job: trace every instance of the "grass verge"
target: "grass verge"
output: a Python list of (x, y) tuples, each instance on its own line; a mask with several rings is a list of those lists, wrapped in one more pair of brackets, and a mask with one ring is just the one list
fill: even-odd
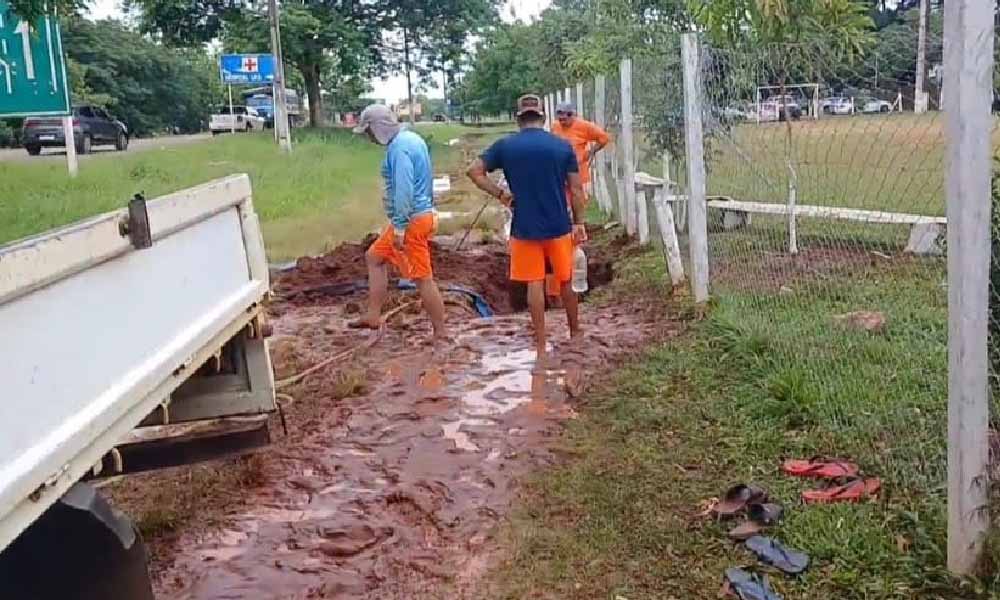
[[(205, 142), (121, 155), (95, 156), (83, 164), (78, 178), (68, 179), (62, 162), (0, 162), (0, 244), (122, 207), (137, 192), (152, 198), (234, 173), (248, 173), (252, 180), (255, 206), (262, 220), (270, 260), (280, 261), (318, 253), (347, 240), (359, 239), (383, 223), (382, 186), (379, 169), (384, 150), (342, 129), (296, 130), (296, 145), (291, 155), (282, 155), (268, 133), (219, 137)], [(454, 125), (418, 127), (418, 131), (428, 139), (436, 169), (440, 173), (453, 171), (461, 156), (460, 149), (446, 145), (450, 139), (478, 130)]]
[[(770, 534), (812, 555), (814, 566), (799, 580), (771, 574), (773, 584), (786, 598), (903, 599), (997, 598), (997, 576), (958, 582), (945, 573), (944, 474), (947, 382), (946, 305), (940, 287), (940, 271), (935, 265), (899, 259), (861, 280), (835, 271), (800, 279), (795, 287), (720, 290), (708, 315), (683, 338), (653, 349), (626, 368), (582, 412), (561, 443), (570, 461), (528, 482), (525, 498), (508, 531), (512, 553), (495, 578), (497, 598), (625, 598), (629, 600), (715, 598), (726, 567), (756, 564), (752, 555), (725, 539), (730, 524), (699, 516), (709, 499), (720, 496), (731, 484), (753, 481), (764, 485), (788, 510), (785, 522)], [(865, 473), (883, 478), (884, 490), (878, 501), (858, 505), (802, 506), (799, 493), (817, 484), (781, 476), (778, 466), (784, 457), (807, 457), (819, 454), (845, 456), (858, 461)], [(630, 288), (662, 280), (662, 259), (648, 252), (621, 265), (619, 287)], [(879, 309), (889, 318), (882, 334), (843, 328), (833, 316), (857, 309)]]

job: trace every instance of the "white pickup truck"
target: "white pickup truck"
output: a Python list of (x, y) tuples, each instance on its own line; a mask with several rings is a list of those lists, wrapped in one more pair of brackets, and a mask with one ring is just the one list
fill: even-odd
[(228, 105), (220, 108), (210, 116), (209, 128), (213, 136), (221, 133), (261, 131), (266, 128), (266, 119), (255, 108), (244, 106), (233, 106), (231, 111)]
[(189, 463), (246, 451), (269, 443), (268, 418), (276, 409), (263, 306), (269, 292), (269, 275), (259, 222), (253, 208), (249, 178), (240, 174), (148, 202), (137, 196), (123, 209), (0, 248), (0, 516), (0, 598), (44, 600), (152, 599), (142, 542), (130, 520), (108, 506), (85, 480)]

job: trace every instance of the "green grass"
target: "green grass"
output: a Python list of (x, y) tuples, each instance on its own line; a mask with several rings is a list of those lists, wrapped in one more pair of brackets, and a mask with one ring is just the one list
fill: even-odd
[[(95, 156), (82, 163), (79, 178), (69, 179), (61, 162), (0, 162), (0, 244), (122, 207), (138, 191), (152, 198), (234, 173), (248, 173), (252, 180), (255, 207), (261, 217), (270, 260), (279, 261), (317, 253), (346, 240), (357, 240), (383, 223), (379, 166), (384, 150), (344, 130), (299, 130), (293, 154), (285, 156), (278, 151), (270, 134), (223, 136), (206, 142), (124, 155)], [(445, 145), (448, 140), (475, 129), (458, 126), (420, 126), (418, 130), (428, 137), (437, 173), (452, 171), (461, 157), (460, 150)]]
[[(839, 207), (944, 216), (944, 149), (945, 145), (944, 118), (942, 112), (923, 115), (903, 114), (829, 117), (816, 121), (806, 119), (791, 123), (738, 124), (728, 130), (708, 128), (706, 134), (708, 194), (732, 197), (736, 200), (785, 203), (788, 197), (789, 157), (797, 175), (799, 204)], [(662, 169), (659, 157), (643, 143), (640, 169), (659, 176)], [(685, 180), (683, 163), (677, 161), (675, 177)], [(995, 145), (1000, 146), (1000, 137), (995, 137)]]
[[(762, 483), (789, 510), (787, 519), (772, 535), (811, 554), (815, 563), (800, 580), (772, 574), (772, 582), (788, 598), (870, 600), (1000, 598), (996, 581), (954, 581), (945, 572), (945, 461), (947, 377), (946, 294), (942, 287), (944, 262), (898, 259), (877, 263), (835, 262), (788, 277), (788, 265), (760, 253), (734, 266), (740, 277), (717, 279), (710, 315), (677, 340), (653, 349), (621, 371), (584, 409), (561, 443), (569, 462), (529, 481), (525, 500), (508, 531), (513, 553), (496, 578), (496, 598), (625, 598), (629, 600), (715, 598), (726, 567), (755, 564), (753, 557), (724, 538), (728, 526), (697, 516), (704, 502), (740, 481)], [(784, 457), (810, 457), (819, 453), (856, 459), (866, 474), (883, 478), (885, 490), (877, 503), (807, 508), (798, 501), (799, 493), (815, 484), (782, 476), (778, 468)], [(662, 258), (653, 251), (623, 264), (615, 294), (663, 280)], [(833, 317), (856, 310), (882, 310), (889, 322), (883, 334), (847, 329)], [(737, 248), (742, 236), (716, 237), (715, 245)], [(718, 256), (712, 265), (725, 275)]]

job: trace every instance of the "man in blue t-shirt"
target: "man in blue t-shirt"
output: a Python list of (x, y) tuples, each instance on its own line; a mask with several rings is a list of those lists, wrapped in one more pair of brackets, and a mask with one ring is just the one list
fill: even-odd
[[(571, 336), (576, 339), (580, 334), (578, 300), (569, 283), (573, 271), (574, 244), (586, 241), (584, 218), (585, 199), (576, 156), (568, 143), (544, 130), (545, 117), (541, 99), (534, 95), (525, 95), (518, 100), (517, 119), (520, 131), (493, 144), (469, 167), (468, 174), (479, 188), (497, 198), (513, 211), (510, 246), (511, 280), (528, 284), (528, 301), (534, 327), (538, 356), (544, 357), (546, 350), (545, 315), (545, 292), (546, 260), (550, 265), (555, 279), (561, 285), (562, 297), (567, 313)], [(511, 190), (503, 190), (486, 174), (501, 169)], [(568, 187), (572, 192), (572, 217), (567, 209), (565, 191)]]

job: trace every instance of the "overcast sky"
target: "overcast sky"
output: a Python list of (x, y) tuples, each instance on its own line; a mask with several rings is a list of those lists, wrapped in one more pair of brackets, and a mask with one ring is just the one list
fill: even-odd
[[(501, 16), (506, 20), (522, 19), (527, 20), (536, 16), (550, 4), (550, 0), (508, 0)], [(406, 96), (406, 83), (404, 77), (394, 77), (389, 79), (373, 81), (374, 92), (371, 97), (386, 99), (391, 103), (396, 103)], [(92, 18), (96, 19), (121, 16), (120, 4), (122, 0), (92, 0), (89, 13)], [(441, 90), (431, 90), (429, 96), (441, 97)]]

